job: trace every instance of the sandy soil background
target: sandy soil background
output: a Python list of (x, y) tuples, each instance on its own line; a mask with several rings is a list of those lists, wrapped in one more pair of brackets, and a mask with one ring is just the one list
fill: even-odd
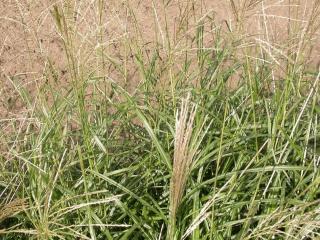
[[(67, 14), (74, 25), (74, 29), (77, 33), (75, 48), (81, 63), (94, 68), (102, 65), (98, 62), (97, 51), (101, 48), (107, 56), (122, 64), (128, 64), (127, 84), (134, 87), (139, 81), (139, 77), (135, 75), (137, 71), (134, 67), (130, 68), (130, 50), (127, 45), (131, 38), (136, 38), (136, 42), (141, 49), (152, 49), (155, 42), (159, 42), (166, 46), (166, 33), (168, 31), (171, 41), (177, 43), (193, 32), (198, 22), (207, 19), (215, 19), (216, 26), (221, 26), (224, 31), (236, 30), (235, 14), (232, 10), (230, 2), (225, 0), (181, 1), (176, 0), (168, 1), (134, 0), (125, 1), (115, 0), (101, 1), (103, 6), (99, 8), (99, 0), (70, 1)], [(63, 46), (63, 42), (55, 24), (52, 14), (53, 6), (60, 6), (69, 1), (25, 0), (0, 0), (0, 117), (4, 119), (18, 116), (27, 110), (20, 100), (21, 97), (15, 89), (23, 86), (32, 97), (49, 80), (45, 77), (48, 69), (54, 71), (56, 78), (54, 83), (57, 88), (63, 89), (68, 83), (67, 61)], [(287, 44), (288, 28), (288, 17), (296, 12), (295, 18), (290, 20), (303, 26), (312, 14), (313, 0), (301, 1), (278, 1), (268, 0), (266, 1), (258, 1), (247, 9), (243, 15), (237, 16), (246, 19), (242, 31), (244, 37), (251, 37), (263, 45), (265, 41), (280, 49)], [(314, 33), (312, 41), (314, 45), (311, 55), (310, 64), (316, 67), (319, 63), (320, 46), (318, 33)], [(112, 75), (115, 69), (106, 63), (100, 73)], [(178, 28), (185, 25), (188, 19), (190, 23), (189, 29)], [(243, 1), (238, 0), (237, 7), (241, 9)], [(207, 40), (206, 44), (209, 48), (212, 42)], [(99, 15), (99, 9), (103, 9), (103, 14)], [(293, 6), (289, 12), (288, 4)], [(261, 24), (263, 18), (266, 25)], [(213, 34), (208, 30), (207, 35)], [(271, 47), (265, 43), (266, 48)], [(299, 32), (303, 28), (297, 28)]]

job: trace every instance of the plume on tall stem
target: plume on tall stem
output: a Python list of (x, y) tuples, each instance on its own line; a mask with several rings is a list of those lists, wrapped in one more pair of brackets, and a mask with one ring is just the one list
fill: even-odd
[(203, 120), (199, 127), (196, 126), (195, 121), (197, 110), (197, 105), (191, 102), (189, 94), (187, 98), (183, 99), (181, 105), (180, 110), (177, 110), (175, 131), (173, 167), (170, 185), (170, 194), (169, 221), (168, 236), (170, 240), (174, 239), (177, 213), (185, 190), (186, 184), (201, 142), (204, 136), (206, 131), (202, 131), (205, 123), (206, 119)]

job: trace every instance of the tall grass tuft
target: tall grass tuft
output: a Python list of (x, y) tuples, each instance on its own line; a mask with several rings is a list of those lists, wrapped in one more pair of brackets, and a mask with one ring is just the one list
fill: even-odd
[[(295, 240), (319, 239), (320, 235), (320, 94), (320, 70), (308, 61), (318, 34), (320, 15), (319, 0), (311, 0), (314, 7), (305, 21), (296, 21), (299, 14), (296, 8), (302, 1), (283, 7), (295, 9), (287, 19), (291, 27), (288, 41), (278, 42), (270, 24), (272, 4), (280, 4), (286, 1), (230, 0), (229, 12), (233, 14), (232, 21), (227, 21), (227, 28), (220, 25), (213, 11), (206, 12), (204, 1), (153, 1), (149, 9), (153, 10), (155, 42), (150, 43), (140, 25), (143, 20), (139, 6), (135, 1), (73, 0), (60, 0), (49, 6), (41, 16), (49, 15), (64, 52), (60, 62), (66, 62), (64, 80), (50, 59), (44, 61), (38, 88), (28, 94), (28, 84), (14, 77), (6, 76), (19, 99), (28, 109), (21, 114), (0, 119), (0, 240), (54, 240), (58, 239), (135, 240), (145, 239), (170, 240), (186, 239), (195, 240), (262, 240), (266, 239)], [(263, 31), (253, 36), (246, 32), (247, 20), (256, 13), (256, 8), (263, 9), (259, 19)], [(26, 32), (37, 38), (39, 28), (27, 27), (28, 21), (20, 21)], [(172, 33), (169, 14), (173, 9), (179, 13)], [(22, 10), (27, 8), (24, 1), (10, 1)], [(19, 21), (14, 18), (4, 18), (0, 21)], [(64, 83), (57, 87), (53, 82)]]

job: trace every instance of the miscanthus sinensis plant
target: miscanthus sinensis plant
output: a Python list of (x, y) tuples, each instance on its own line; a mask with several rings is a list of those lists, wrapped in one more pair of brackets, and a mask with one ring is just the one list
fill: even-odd
[[(51, 6), (48, 11), (64, 46), (68, 67), (67, 92), (50, 84), (50, 78), (58, 79), (48, 59), (43, 77), (47, 80), (33, 98), (23, 86), (8, 78), (28, 109), (19, 116), (0, 120), (0, 239), (166, 239), (170, 240), (181, 239), (204, 240), (221, 239), (318, 239), (320, 234), (320, 120), (319, 69), (307, 64), (307, 51), (314, 42), (319, 21), (319, 1), (315, 1), (308, 21), (294, 22), (294, 15), (289, 18), (291, 26), (288, 45), (282, 46), (273, 44), (266, 27), (264, 40), (243, 35), (246, 12), (257, 6), (267, 9), (264, 1), (229, 1), (238, 22), (235, 28), (229, 25), (227, 31), (215, 24), (215, 20), (208, 14), (196, 19), (195, 24), (191, 24), (194, 7), (190, 0), (183, 10), (180, 25), (173, 40), (167, 26), (162, 26), (155, 2), (153, 6), (157, 34), (161, 36), (160, 40), (147, 51), (141, 45), (141, 33), (136, 21), (133, 37), (127, 32), (121, 40), (127, 57), (133, 56), (132, 65), (107, 53), (102, 32), (105, 26), (102, 20), (104, 1), (88, 1), (88, 10), (96, 9), (97, 13), (94, 36), (79, 34), (80, 29), (69, 14), (73, 1), (62, 1)], [(133, 89), (128, 85), (129, 71), (132, 66), (139, 72), (138, 83)], [(127, 13), (134, 19), (134, 11), (127, 2)], [(267, 24), (267, 13), (262, 10), (262, 23)], [(108, 69), (115, 69), (116, 73), (111, 74)]]

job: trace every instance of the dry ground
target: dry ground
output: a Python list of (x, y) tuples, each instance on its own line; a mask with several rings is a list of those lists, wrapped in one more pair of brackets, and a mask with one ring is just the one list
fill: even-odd
[[(236, 0), (238, 15), (233, 11), (229, 1), (223, 0), (162, 1), (140, 0), (121, 1), (117, 0), (100, 1), (96, 0), (69, 1), (1, 0), (0, 6), (0, 118), (16, 117), (25, 111), (24, 105), (19, 101), (21, 97), (14, 88), (25, 87), (33, 101), (41, 88), (49, 81), (48, 72), (53, 72), (56, 77), (51, 83), (60, 89), (67, 88), (69, 76), (62, 38), (58, 32), (52, 15), (53, 5), (61, 6), (70, 3), (65, 13), (73, 24), (76, 33), (74, 49), (79, 60), (79, 67), (84, 66), (95, 70), (98, 74), (111, 76), (117, 81), (117, 71), (109, 61), (111, 59), (126, 67), (126, 73), (125, 84), (133, 89), (140, 80), (131, 54), (134, 50), (130, 44), (134, 42), (136, 46), (147, 53), (159, 42), (165, 49), (167, 45), (167, 36), (176, 50), (183, 49), (185, 39), (192, 36), (197, 25), (201, 20), (205, 21), (214, 19), (215, 26), (222, 26), (223, 31), (231, 36), (235, 32), (244, 39), (249, 39), (275, 58), (275, 65), (283, 52), (289, 50), (293, 43), (288, 43), (288, 35), (298, 33), (307, 29), (307, 23), (312, 17), (313, 12), (312, 5), (318, 0), (299, 1), (295, 0), (287, 1), (273, 0), (261, 1), (246, 8), (242, 5), (245, 1)], [(320, 46), (317, 32), (312, 34), (312, 38), (305, 48), (315, 46), (311, 49), (311, 57), (306, 59), (310, 62), (310, 66), (315, 68), (319, 63)], [(205, 33), (207, 36), (206, 47), (210, 47), (212, 43), (210, 39), (212, 32), (209, 27)], [(244, 23), (242, 27), (237, 24), (236, 18)], [(287, 30), (290, 24), (292, 33)], [(102, 61), (101, 55), (107, 60)], [(99, 8), (99, 2), (103, 4)], [(99, 15), (99, 9), (103, 10)]]

